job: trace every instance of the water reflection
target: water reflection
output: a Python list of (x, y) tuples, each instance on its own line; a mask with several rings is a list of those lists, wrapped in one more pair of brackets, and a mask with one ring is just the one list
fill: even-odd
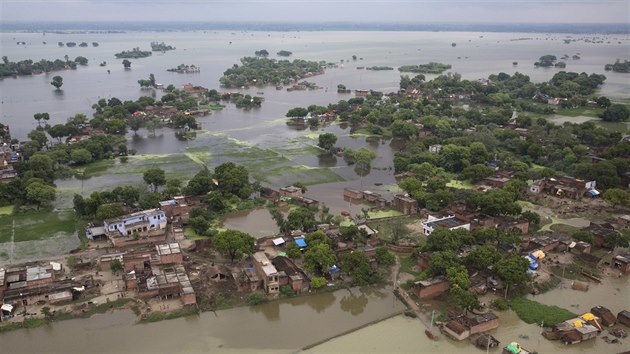
[(280, 318), (280, 302), (276, 301), (270, 302), (249, 307), (250, 312), (263, 314), (265, 318), (269, 321), (278, 321)]
[(348, 294), (344, 295), (340, 301), (340, 307), (344, 312), (348, 312), (355, 316), (362, 314), (368, 302), (368, 297), (363, 293), (358, 293), (360, 294), (353, 293), (351, 289), (348, 289)]

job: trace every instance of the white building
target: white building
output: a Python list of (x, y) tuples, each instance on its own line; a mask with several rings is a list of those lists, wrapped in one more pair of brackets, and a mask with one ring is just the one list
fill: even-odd
[(459, 229), (461, 228), (470, 231), (471, 227), (470, 223), (463, 220), (459, 219), (453, 215), (448, 216), (440, 218), (429, 215), (427, 220), (422, 222), (423, 233), (428, 236), (438, 227), (442, 227), (447, 228), (450, 230)]

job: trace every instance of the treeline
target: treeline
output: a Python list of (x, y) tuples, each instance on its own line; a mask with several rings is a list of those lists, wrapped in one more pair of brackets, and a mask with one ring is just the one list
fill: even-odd
[(88, 65), (88, 59), (82, 56), (78, 56), (73, 60), (69, 60), (66, 55), (65, 60), (57, 59), (53, 61), (43, 59), (39, 61), (34, 61), (29, 59), (16, 62), (9, 61), (7, 56), (3, 56), (0, 65), (0, 77), (4, 77), (30, 75), (41, 73), (45, 73), (69, 69), (76, 69), (78, 65)]
[(241, 65), (236, 64), (231, 68), (225, 71), (220, 80), (221, 85), (230, 88), (255, 85), (264, 85), (271, 84), (275, 85), (282, 84), (288, 84), (302, 78), (308, 73), (320, 71), (322, 63), (297, 59), (292, 61), (269, 59), (265, 57), (246, 57), (241, 59)]

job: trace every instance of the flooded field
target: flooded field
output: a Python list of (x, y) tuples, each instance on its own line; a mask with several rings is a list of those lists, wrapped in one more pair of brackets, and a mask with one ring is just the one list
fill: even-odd
[(280, 231), (268, 210), (264, 208), (259, 208), (257, 209), (235, 212), (221, 218), (221, 227), (223, 228), (236, 230), (248, 233), (256, 238), (275, 235)]

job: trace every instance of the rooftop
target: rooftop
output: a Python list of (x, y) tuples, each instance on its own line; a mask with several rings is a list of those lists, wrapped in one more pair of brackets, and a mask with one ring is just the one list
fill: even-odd
[(159, 245), (155, 245), (158, 255), (165, 255), (176, 254), (181, 253), (181, 251), (179, 243), (175, 242), (176, 243), (171, 243)]
[(124, 222), (126, 220), (132, 218), (145, 216), (148, 217), (164, 214), (162, 213), (164, 212), (157, 208), (153, 209), (149, 209), (126, 215), (116, 218), (108, 219), (104, 220), (104, 223), (108, 224), (112, 224)]
[(257, 252), (254, 254), (254, 258), (261, 267), (262, 270), (265, 274), (267, 276), (273, 275), (278, 273), (277, 269), (275, 267), (270, 261), (267, 257), (264, 252)]
[(429, 222), (425, 223), (425, 225), (431, 228), (439, 227), (452, 228), (460, 226), (467, 224), (467, 222), (459, 219), (454, 216), (453, 216), (446, 218)]

